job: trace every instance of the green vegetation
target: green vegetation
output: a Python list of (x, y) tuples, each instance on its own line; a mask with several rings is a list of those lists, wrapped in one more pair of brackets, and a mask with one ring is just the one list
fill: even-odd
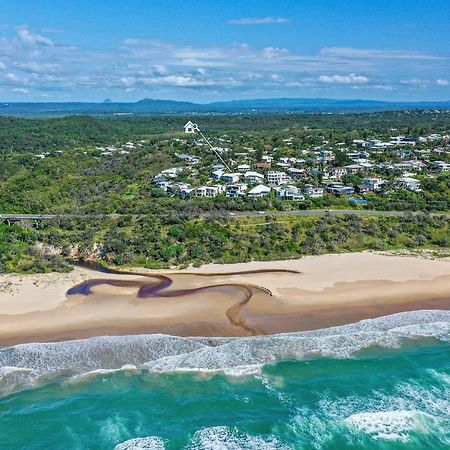
[[(259, 199), (218, 197), (183, 199), (154, 185), (154, 177), (166, 168), (183, 167), (174, 182), (189, 182), (194, 187), (210, 182), (211, 166), (218, 162), (213, 153), (196, 144), (195, 137), (181, 134), (186, 116), (157, 116), (151, 117), (114, 118), (72, 117), (43, 120), (0, 118), (0, 213), (52, 214), (71, 214), (77, 217), (32, 223), (12, 224), (0, 222), (0, 272), (42, 272), (68, 269), (67, 260), (96, 260), (110, 264), (152, 267), (184, 266), (209, 262), (237, 262), (258, 259), (294, 258), (302, 255), (345, 251), (450, 247), (450, 236), (448, 218), (426, 215), (427, 211), (450, 211), (450, 176), (448, 172), (437, 173), (429, 170), (415, 174), (421, 183), (421, 192), (413, 192), (395, 187), (395, 178), (402, 174), (397, 170), (379, 168), (377, 163), (402, 161), (401, 157), (388, 149), (374, 152), (370, 156), (374, 167), (369, 175), (383, 178), (387, 183), (381, 192), (369, 192), (363, 196), (367, 202), (362, 206), (349, 204), (349, 197), (332, 195), (296, 202), (279, 200), (273, 195)], [(450, 122), (450, 112), (390, 112), (365, 114), (207, 115), (197, 118), (213, 142), (232, 147), (227, 159), (238, 161), (240, 153), (254, 148), (253, 164), (269, 151), (276, 159), (282, 157), (304, 158), (308, 176), (295, 181), (300, 190), (306, 184), (321, 185), (320, 165), (314, 159), (321, 145), (331, 148), (334, 158), (329, 167), (338, 167), (352, 163), (342, 148), (351, 146), (354, 139), (388, 139), (393, 134), (410, 134), (445, 133)], [(344, 209), (361, 207), (378, 210), (423, 211), (423, 215), (402, 218), (341, 216), (272, 218), (268, 217), (230, 218), (225, 211), (287, 211), (301, 209)], [(442, 142), (419, 142), (413, 151), (426, 152), (429, 168), (435, 160), (450, 161), (449, 151), (433, 152), (435, 147), (449, 144)], [(341, 178), (345, 184), (358, 186), (366, 175), (350, 173)], [(199, 159), (200, 163), (189, 168), (178, 156), (186, 152)], [(136, 144), (131, 151), (119, 151), (128, 140)], [(101, 147), (116, 144), (117, 150), (107, 153)], [(100, 219), (92, 216), (109, 215)]]
[[(398, 134), (415, 135), (438, 132), (449, 127), (450, 112), (408, 111), (410, 112), (387, 112), (344, 114), (263, 114), (259, 115), (243, 114), (222, 114), (200, 115), (197, 120), (202, 124), (202, 129), (209, 135), (217, 135), (225, 132), (231, 136), (243, 134), (262, 144), (280, 144), (283, 137), (294, 135), (296, 144), (316, 144), (321, 135), (331, 142), (350, 142), (354, 139), (365, 139), (375, 134), (382, 139), (390, 136), (393, 132), (392, 126)], [(91, 145), (106, 145), (133, 140), (159, 139), (164, 136), (173, 137), (174, 133), (180, 132), (188, 119), (188, 116), (163, 116), (98, 118), (87, 116), (74, 116), (51, 119), (27, 119), (7, 117), (0, 117), (0, 151), (30, 151), (59, 150)]]
[(54, 271), (63, 272), (72, 270), (65, 260), (65, 259), (43, 247), (39, 242), (39, 233), (34, 229), (17, 225), (8, 225), (0, 223), (0, 273), (16, 272), (21, 273), (50, 272)]
[[(68, 270), (63, 260), (94, 260), (108, 264), (163, 268), (171, 266), (185, 267), (190, 264), (197, 265), (204, 263), (231, 263), (258, 260), (287, 259), (316, 254), (368, 250), (413, 249), (448, 247), (450, 243), (449, 222), (447, 218), (424, 214), (416, 216), (406, 214), (404, 218), (390, 217), (328, 216), (314, 217), (261, 217), (225, 219), (206, 219), (187, 220), (174, 214), (169, 221), (152, 215), (138, 218), (125, 217), (100, 221), (92, 219), (60, 219), (51, 223), (45, 222), (39, 223), (33, 228), (23, 228), (16, 225), (4, 225), (0, 228), (4, 242), (1, 247), (0, 272), (16, 271), (20, 272), (58, 270)], [(41, 247), (35, 247), (38, 241)]]

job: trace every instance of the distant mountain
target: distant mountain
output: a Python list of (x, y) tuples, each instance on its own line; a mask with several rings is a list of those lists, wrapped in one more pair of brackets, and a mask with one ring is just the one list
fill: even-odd
[(313, 98), (277, 98), (275, 99), (264, 99), (238, 100), (205, 104), (167, 100), (144, 99), (134, 103), (118, 103), (107, 99), (102, 103), (88, 103), (78, 102), (56, 103), (0, 103), (0, 115), (7, 116), (25, 116), (37, 117), (75, 115), (128, 115), (132, 114), (141, 115), (161, 114), (214, 113), (273, 113), (332, 112), (336, 113), (343, 112), (367, 112), (401, 110), (450, 109), (450, 101), (440, 102), (392, 102), (369, 100), (344, 100)]

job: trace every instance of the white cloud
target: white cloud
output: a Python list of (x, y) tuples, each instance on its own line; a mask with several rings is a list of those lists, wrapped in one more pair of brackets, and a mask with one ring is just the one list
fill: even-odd
[(281, 76), (277, 74), (273, 74), (269, 76), (272, 81), (278, 82), (280, 82), (284, 81), (284, 77)]
[(318, 78), (319, 82), (327, 84), (364, 84), (370, 82), (369, 78), (361, 75), (357, 75), (353, 73), (348, 75), (331, 75), (333, 76), (323, 75)]
[(15, 62), (14, 65), (16, 68), (25, 72), (43, 74), (56, 74), (62, 72), (62, 68), (59, 64), (49, 63), (39, 63), (33, 61), (29, 62)]
[(321, 93), (333, 91), (336, 96), (351, 89), (358, 89), (367, 94), (392, 90), (399, 93), (409, 94), (413, 91), (426, 92), (423, 87), (433, 87), (438, 92), (438, 86), (448, 86), (450, 82), (444, 76), (450, 69), (450, 57), (427, 55), (413, 52), (373, 50), (331, 47), (307, 54), (288, 48), (274, 46), (258, 47), (243, 43), (220, 46), (204, 46), (134, 38), (124, 40), (121, 45), (114, 49), (102, 51), (75, 48), (39, 35), (25, 26), (17, 29), (18, 35), (14, 37), (0, 35), (0, 90), (28, 89), (35, 99), (44, 94), (56, 99), (65, 96), (75, 98), (84, 94), (84, 98), (94, 97), (107, 91), (110, 97), (126, 92), (135, 92), (135, 96), (160, 96), (178, 98), (186, 93), (196, 91), (190, 96), (226, 96), (226, 90), (235, 89), (238, 95), (266, 94), (288, 96), (298, 89), (295, 95), (313, 92)]
[(229, 24), (236, 25), (254, 25), (275, 24), (279, 24), (286, 23), (291, 20), (287, 18), (277, 17), (270, 17), (258, 18), (248, 18), (232, 19), (228, 21)]
[(302, 88), (308, 86), (310, 86), (310, 83), (306, 82), (292, 81), (294, 82), (290, 82), (286, 83), (286, 86), (292, 88)]
[(374, 84), (376, 85), (370, 86), (373, 88), (379, 90), (387, 91), (391, 91), (395, 89), (392, 86), (388, 85)]
[(409, 79), (404, 79), (400, 80), (400, 84), (408, 86), (415, 87), (425, 88), (429, 86), (429, 80), (417, 78), (413, 78)]
[(28, 94), (29, 92), (29, 90), (24, 88), (16, 88), (12, 89), (13, 92), (21, 94)]
[(442, 56), (418, 52), (402, 51), (379, 50), (375, 49), (362, 49), (347, 47), (332, 47), (328, 48), (322, 48), (319, 53), (324, 56), (351, 58), (385, 59), (422, 59), (426, 60), (443, 59)]
[(131, 87), (135, 84), (136, 80), (136, 78), (134, 77), (122, 77), (120, 80), (120, 81), (123, 85), (127, 87)]
[(283, 48), (265, 47), (262, 52), (262, 56), (267, 59), (271, 59), (278, 58), (285, 56), (289, 54), (289, 50)]
[(53, 46), (54, 44), (52, 40), (48, 38), (38, 34), (33, 33), (29, 31), (28, 27), (22, 26), (17, 28), (18, 37), (20, 41), (24, 44), (36, 46)]
[(21, 80), (16, 74), (12, 73), (8, 73), (5, 75), (5, 79), (10, 82), (20, 82)]
[(212, 86), (233, 87), (240, 86), (240, 82), (231, 78), (227, 79), (197, 78), (190, 75), (166, 75), (168, 76), (142, 78), (140, 81), (146, 85), (161, 85), (179, 87), (208, 87)]

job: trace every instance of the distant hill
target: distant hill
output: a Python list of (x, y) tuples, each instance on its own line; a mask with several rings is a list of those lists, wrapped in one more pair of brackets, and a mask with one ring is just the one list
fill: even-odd
[(367, 112), (401, 110), (418, 110), (429, 109), (450, 110), (450, 101), (440, 102), (392, 102), (369, 100), (343, 100), (314, 98), (277, 98), (273, 99), (238, 100), (203, 104), (168, 100), (144, 99), (134, 103), (124, 103), (114, 102), (108, 99), (101, 103), (68, 102), (64, 103), (0, 103), (0, 115), (6, 116), (39, 117), (75, 115), (121, 115), (128, 114), (145, 115), (158, 114), (217, 113), (258, 113), (329, 112)]

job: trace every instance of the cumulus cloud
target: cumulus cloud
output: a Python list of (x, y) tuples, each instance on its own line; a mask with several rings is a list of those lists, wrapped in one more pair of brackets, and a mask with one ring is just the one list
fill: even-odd
[(246, 18), (232, 19), (228, 21), (229, 24), (236, 25), (255, 25), (276, 24), (288, 23), (291, 20), (287, 18), (277, 17), (267, 17), (259, 18), (255, 17), (253, 18)]
[(449, 83), (443, 76), (450, 68), (450, 58), (416, 53), (332, 47), (307, 54), (299, 52), (294, 49), (267, 45), (263, 47), (253, 46), (245, 43), (217, 46), (192, 45), (188, 42), (178, 44), (170, 42), (144, 39), (137, 37), (125, 39), (117, 48), (99, 51), (87, 47), (82, 50), (57, 41), (53, 41), (24, 26), (16, 29), (17, 35), (13, 37), (0, 34), (0, 87), (12, 93), (14, 89), (27, 89), (35, 99), (44, 94), (56, 99), (63, 96), (80, 99), (80, 92), (87, 99), (99, 96), (112, 96), (134, 91), (136, 96), (160, 96), (178, 98), (188, 93), (194, 99), (201, 95), (222, 95), (226, 91), (235, 89), (235, 94), (256, 95), (266, 92), (272, 96), (301, 95), (305, 93), (332, 93), (338, 95), (351, 89), (359, 89), (370, 94), (394, 89), (398, 93), (411, 93), (415, 87), (422, 92), (422, 85), (441, 93)]
[(240, 81), (230, 77), (226, 78), (215, 78), (205, 77), (202, 73), (197, 71), (196, 76), (193, 74), (175, 74), (160, 76), (161, 75), (145, 76), (123, 77), (120, 80), (121, 84), (128, 88), (139, 86), (163, 86), (189, 88), (211, 87), (215, 86), (227, 88), (228, 87), (236, 87), (242, 84)]
[(29, 90), (24, 88), (16, 88), (12, 89), (13, 92), (21, 94), (28, 94), (29, 92)]
[(20, 41), (24, 44), (35, 46), (53, 46), (54, 44), (52, 40), (39, 34), (33, 33), (26, 26), (22, 26), (17, 29), (18, 36)]
[(263, 49), (262, 54), (263, 57), (269, 59), (279, 58), (285, 56), (289, 54), (289, 50), (284, 48), (267, 47)]
[(369, 78), (361, 75), (357, 75), (353, 73), (348, 75), (331, 75), (333, 76), (323, 75), (318, 78), (319, 82), (327, 84), (365, 84), (369, 82)]

